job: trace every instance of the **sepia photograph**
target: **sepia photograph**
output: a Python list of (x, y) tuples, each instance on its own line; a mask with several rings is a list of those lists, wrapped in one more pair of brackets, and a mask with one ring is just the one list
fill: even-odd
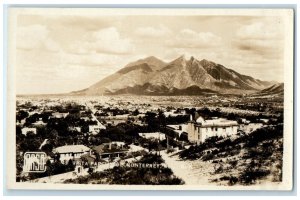
[(293, 129), (294, 13), (293, 9), (220, 9), (94, 8), (8, 8), (8, 17), (7, 122), (7, 180), (9, 189), (110, 190), (291, 190), (293, 186)]

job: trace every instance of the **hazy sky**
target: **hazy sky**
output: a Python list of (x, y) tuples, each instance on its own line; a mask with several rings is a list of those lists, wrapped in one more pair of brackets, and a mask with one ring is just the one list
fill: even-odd
[(16, 62), (17, 74), (17, 94), (55, 93), (68, 92), (85, 88), (120, 69), (129, 62), (149, 56), (155, 56), (165, 61), (172, 61), (184, 53), (188, 60), (191, 55), (200, 60), (207, 59), (219, 63), (240, 73), (252, 76), (262, 80), (268, 80), (283, 81), (283, 73), (284, 31), (281, 17), (217, 16), (106, 16), (83, 16), (70, 14), (66, 16), (52, 15), (45, 14), (41, 15), (19, 15), (18, 19), (16, 40), (17, 48)]

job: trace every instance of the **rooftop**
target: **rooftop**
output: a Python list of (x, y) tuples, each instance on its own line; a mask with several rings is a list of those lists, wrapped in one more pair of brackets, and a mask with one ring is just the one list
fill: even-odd
[(225, 118), (220, 118), (208, 120), (205, 120), (201, 117), (199, 117), (196, 121), (196, 123), (202, 127), (221, 127), (236, 126), (238, 125), (236, 121), (224, 119)]
[(93, 146), (93, 150), (97, 152), (98, 153), (102, 154), (109, 153), (116, 153), (128, 151), (128, 149), (123, 148), (119, 147), (115, 144), (111, 144), (110, 148), (108, 143), (105, 143), (94, 147)]
[(64, 146), (58, 147), (53, 150), (54, 152), (61, 153), (65, 153), (80, 152), (86, 152), (90, 150), (91, 149), (83, 145), (66, 145)]

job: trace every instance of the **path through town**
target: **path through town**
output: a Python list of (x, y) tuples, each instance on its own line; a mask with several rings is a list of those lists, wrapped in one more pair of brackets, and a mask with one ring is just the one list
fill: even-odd
[(174, 156), (170, 156), (173, 154), (167, 154), (166, 151), (161, 151), (161, 155), (167, 165), (173, 172), (176, 176), (180, 178), (184, 181), (186, 185), (206, 185), (213, 184), (209, 181), (210, 177), (209, 174), (211, 171), (211, 163), (206, 163), (199, 160), (191, 161), (186, 161), (188, 160), (183, 161), (179, 159), (180, 158), (176, 155)]

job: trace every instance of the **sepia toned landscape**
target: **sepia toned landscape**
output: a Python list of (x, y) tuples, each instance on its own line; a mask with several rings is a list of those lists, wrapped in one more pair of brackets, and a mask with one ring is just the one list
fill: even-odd
[[(34, 15), (23, 9), (16, 18), (16, 59), (14, 63), (16, 68), (14, 130), (15, 152), (15, 182), (36, 185), (56, 184), (89, 186), (96, 185), (170, 186), (175, 185), (217, 189), (225, 186), (230, 189), (254, 187), (279, 188), (286, 179), (286, 165), (291, 163), (285, 157), (287, 144), (291, 144), (290, 137), (286, 138), (286, 127), (288, 123), (286, 118), (287, 86), (291, 84), (286, 78), (287, 74), (285, 61), (286, 57), (287, 29), (289, 16), (284, 9), (275, 14), (269, 10), (264, 16), (260, 11), (257, 15), (243, 13), (215, 15), (192, 13), (183, 10), (177, 15), (167, 11), (163, 15), (158, 11), (153, 12), (153, 16), (139, 13), (132, 15), (123, 10), (121, 15), (114, 15), (104, 9), (102, 14), (93, 11), (89, 12), (63, 11), (58, 13), (51, 11), (43, 13), (37, 10)], [(151, 15), (151, 9), (145, 12)]]
[[(17, 180), (43, 183), (52, 182), (57, 183), (114, 184), (163, 184), (167, 185), (180, 184), (250, 185), (268, 182), (273, 183), (282, 181), (283, 131), (283, 85), (260, 81), (248, 76), (241, 75), (220, 65), (207, 61), (199, 61), (193, 58), (187, 60), (181, 57), (165, 65), (153, 56), (130, 64), (116, 73), (85, 90), (58, 95), (22, 96), (17, 97), (17, 170)], [(128, 81), (137, 82), (134, 78), (146, 81), (146, 76), (167, 80), (176, 85), (176, 78), (165, 78), (166, 74), (172, 77), (177, 76), (180, 82), (199, 81), (192, 75), (198, 75), (204, 80), (205, 76), (214, 77), (214, 85), (208, 84), (207, 89), (201, 89), (198, 85), (188, 86), (180, 85), (183, 89), (161, 85), (158, 87), (148, 83), (131, 87), (123, 80), (126, 75)], [(22, 173), (22, 155), (28, 151), (42, 151), (47, 153), (47, 170), (43, 173)], [(127, 163), (160, 164), (154, 168), (138, 166), (132, 167)], [(187, 76), (182, 76), (182, 70), (184, 67), (198, 70), (194, 73), (186, 72)], [(233, 86), (226, 84), (226, 76)], [(254, 86), (265, 88), (260, 90)], [(120, 86), (124, 88), (111, 89)], [(155, 68), (162, 68), (153, 72)], [(228, 93), (233, 90), (235, 94)], [(119, 85), (117, 81), (124, 83)], [(203, 74), (198, 73), (202, 70)]]

